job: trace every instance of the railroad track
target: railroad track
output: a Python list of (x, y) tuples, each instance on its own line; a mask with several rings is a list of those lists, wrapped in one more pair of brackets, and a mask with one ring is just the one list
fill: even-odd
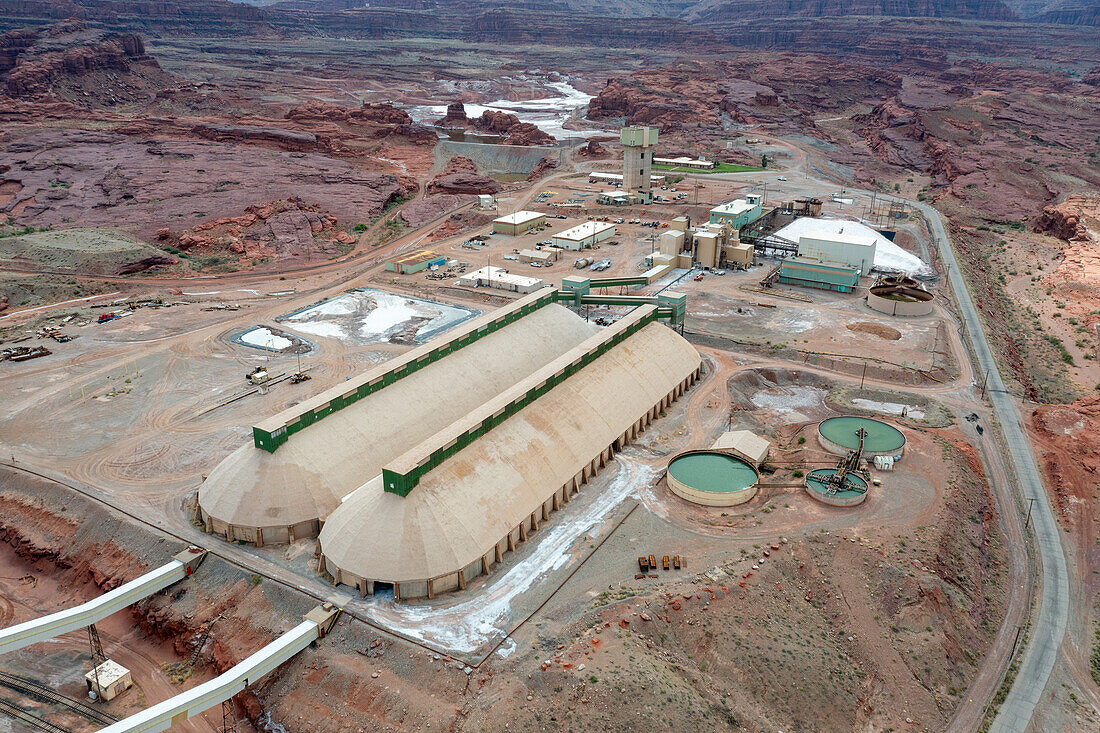
[[(40, 701), (63, 706), (70, 711), (91, 721), (105, 725), (109, 725), (120, 720), (116, 717), (82, 702), (60, 694), (31, 680), (5, 672), (0, 671), (0, 686), (25, 694)], [(42, 729), (62, 731), (66, 729), (46, 723), (52, 727)]]
[(57, 725), (33, 715), (27, 712), (21, 708), (6, 701), (0, 699), (0, 713), (4, 713), (14, 719), (27, 724), (37, 730), (45, 731), (48, 733), (73, 733), (70, 729)]

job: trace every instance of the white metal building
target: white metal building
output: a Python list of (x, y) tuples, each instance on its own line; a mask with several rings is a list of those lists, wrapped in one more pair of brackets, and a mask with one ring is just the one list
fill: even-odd
[(469, 287), (490, 287), (523, 294), (531, 293), (544, 287), (544, 281), (536, 278), (512, 274), (503, 268), (492, 266), (487, 266), (461, 276), (457, 281), (459, 285)]
[(841, 222), (839, 226), (835, 227), (828, 231), (824, 230), (800, 236), (798, 240), (798, 256), (815, 258), (827, 262), (833, 262), (859, 269), (861, 276), (867, 276), (874, 265), (878, 233), (856, 222)]
[[(857, 262), (837, 259), (835, 252), (843, 250), (843, 242), (865, 243), (863, 248), (852, 247), (861, 259), (867, 252), (866, 243), (874, 242), (872, 255), (874, 264), (878, 269), (908, 273), (931, 273), (931, 268), (918, 257), (904, 249), (879, 232), (857, 221), (818, 217), (800, 217), (777, 231), (776, 236), (795, 242), (800, 242), (804, 239), (823, 241), (827, 243), (837, 242), (837, 246), (833, 247), (829, 256), (810, 255), (819, 259), (835, 261), (854, 267), (860, 267), (862, 274), (867, 272)], [(812, 251), (817, 245), (807, 240), (807, 251)]]
[(715, 162), (704, 159), (695, 159), (685, 156), (672, 158), (655, 157), (653, 160), (654, 164), (685, 168), (702, 169), (711, 169), (715, 167)]
[(545, 224), (546, 214), (538, 212), (523, 210), (497, 218), (493, 222), (493, 231), (500, 234), (513, 235), (520, 234), (532, 228)]
[[(604, 181), (617, 182), (623, 182), (623, 174), (599, 172), (593, 172), (589, 174), (590, 182)], [(652, 183), (662, 183), (665, 179), (664, 175), (653, 174), (649, 177)]]
[(612, 223), (593, 221), (588, 221), (553, 236), (552, 241), (554, 246), (570, 250), (578, 250), (592, 246), (597, 243), (613, 236), (617, 233), (617, 227)]

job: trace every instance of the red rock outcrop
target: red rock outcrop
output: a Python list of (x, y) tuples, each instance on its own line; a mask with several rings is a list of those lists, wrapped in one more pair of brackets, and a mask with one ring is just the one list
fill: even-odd
[(490, 134), (502, 135), (507, 135), (510, 129), (520, 123), (519, 119), (516, 115), (494, 110), (485, 110), (480, 117), (472, 119), (472, 124), (473, 129)]
[(837, 64), (835, 59), (807, 54), (803, 55), (773, 55), (763, 64), (749, 57), (728, 61), (704, 61), (682, 62), (669, 67), (636, 71), (628, 76), (611, 78), (589, 105), (588, 117), (599, 120), (624, 119), (626, 123), (655, 125), (666, 131), (677, 130), (684, 135), (698, 136), (724, 129), (722, 113), (743, 124), (771, 123), (782, 129), (804, 133), (815, 126), (812, 115), (831, 110), (841, 111), (855, 103), (878, 102), (901, 87), (901, 77), (895, 73), (865, 64)]
[(458, 101), (448, 104), (445, 116), (436, 122), (438, 126), (446, 128), (464, 128), (470, 125), (470, 120), (467, 116), (462, 102)]
[[(1045, 233), (1068, 242), (1086, 242), (1091, 241), (1088, 231), (1082, 219), (1082, 208), (1090, 207), (1090, 198), (1083, 196), (1074, 195), (1061, 203), (1044, 207), (1042, 214), (1036, 219), (1032, 229), (1038, 233)], [(1094, 198), (1091, 201), (1091, 208), (1100, 212), (1100, 201)]]
[(504, 141), (506, 145), (532, 146), (553, 145), (556, 139), (532, 123), (520, 122), (510, 128)]
[(166, 77), (155, 60), (146, 54), (142, 39), (134, 34), (116, 34), (89, 28), (82, 23), (69, 21), (49, 27), (46, 31), (24, 30), (13, 31), (0, 35), (0, 80), (7, 95), (14, 98), (35, 99), (57, 92), (57, 86), (79, 84), (82, 77), (108, 71), (116, 72), (118, 76), (101, 84), (91, 84), (95, 94), (85, 99), (81, 93), (79, 101), (92, 105), (132, 101), (135, 95), (148, 96), (154, 92), (155, 83), (150, 84), (142, 76), (151, 74), (157, 78)]
[(319, 143), (318, 137), (315, 133), (280, 128), (254, 125), (239, 125), (203, 122), (192, 126), (191, 131), (197, 137), (224, 143), (241, 142), (253, 142), (270, 143), (279, 149), (304, 152), (322, 149)]
[(541, 158), (527, 178), (527, 181), (534, 181), (548, 174), (559, 166), (556, 159), (549, 156)]
[(685, 14), (689, 19), (701, 21), (720, 20), (731, 17), (742, 19), (772, 19), (778, 16), (819, 18), (856, 16), (865, 17), (897, 16), (904, 17), (956, 18), (974, 20), (1016, 20), (1017, 16), (1000, 0), (912, 0), (901, 2), (894, 0), (793, 0), (783, 3), (781, 8), (766, 0), (705, 0), (690, 8)]
[(320, 134), (329, 141), (334, 142), (351, 135), (380, 139), (392, 136), (403, 137), (416, 144), (434, 144), (438, 138), (432, 130), (425, 126), (416, 124), (406, 111), (387, 103), (365, 103), (358, 108), (332, 104), (314, 100), (292, 108), (285, 115), (285, 119), (294, 122), (310, 131)]
[(577, 150), (576, 155), (583, 158), (596, 159), (607, 157), (609, 153), (605, 147), (598, 141), (594, 140), (590, 140), (586, 145)]
[(477, 173), (478, 171), (477, 165), (469, 157), (463, 156), (454, 156), (448, 160), (440, 175), (447, 175), (465, 171)]
[(555, 143), (555, 139), (532, 123), (521, 122), (516, 115), (495, 110), (485, 110), (480, 117), (471, 120), (470, 124), (475, 130), (489, 134), (505, 136), (504, 144), (513, 145), (546, 145)]
[(242, 215), (212, 219), (179, 233), (164, 229), (157, 230), (157, 238), (186, 251), (227, 252), (238, 256), (243, 264), (250, 264), (253, 260), (290, 256), (334, 256), (340, 252), (340, 245), (353, 246), (356, 239), (345, 231), (338, 229), (337, 217), (322, 211), (317, 204), (308, 204), (296, 199), (260, 203), (248, 206)]
[(463, 156), (457, 156), (450, 159), (442, 172), (433, 179), (426, 188), (429, 194), (492, 194), (498, 192), (501, 188), (499, 183), (479, 173), (476, 166), (471, 159)]
[(434, 194), (420, 197), (402, 207), (398, 216), (412, 227), (418, 228), (441, 217), (450, 211), (473, 200), (470, 195), (460, 194)]

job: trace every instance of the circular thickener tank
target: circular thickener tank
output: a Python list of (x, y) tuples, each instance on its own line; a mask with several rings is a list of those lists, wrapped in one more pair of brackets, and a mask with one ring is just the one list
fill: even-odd
[(751, 499), (757, 491), (758, 472), (751, 464), (736, 457), (720, 452), (701, 450), (683, 453), (672, 459), (668, 465), (667, 482), (672, 492), (694, 503), (709, 506), (731, 506), (743, 503)]
[(819, 427), (819, 439), (823, 447), (834, 454), (843, 455), (859, 446), (858, 430), (862, 428), (865, 432), (863, 447), (863, 455), (869, 457), (881, 455), (901, 456), (905, 443), (905, 438), (897, 428), (881, 421), (863, 417), (845, 416), (830, 418), (822, 422)]
[(837, 469), (816, 469), (807, 475), (805, 484), (807, 493), (820, 502), (834, 506), (848, 507), (860, 504), (867, 498), (867, 482), (860, 476), (850, 473), (845, 474), (843, 485), (838, 485), (831, 480), (837, 473)]

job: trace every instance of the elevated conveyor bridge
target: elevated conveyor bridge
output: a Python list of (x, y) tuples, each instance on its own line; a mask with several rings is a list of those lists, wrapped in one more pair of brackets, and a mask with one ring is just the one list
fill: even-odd
[(151, 733), (165, 730), (226, 701), (253, 684), (317, 640), (323, 638), (332, 628), (341, 610), (329, 603), (315, 608), (295, 627), (217, 677), (102, 729), (99, 733)]
[(205, 550), (191, 546), (179, 554), (170, 562), (83, 604), (0, 630), (0, 654), (15, 651), (22, 648), (95, 623), (102, 619), (187, 577), (197, 568), (205, 555)]

